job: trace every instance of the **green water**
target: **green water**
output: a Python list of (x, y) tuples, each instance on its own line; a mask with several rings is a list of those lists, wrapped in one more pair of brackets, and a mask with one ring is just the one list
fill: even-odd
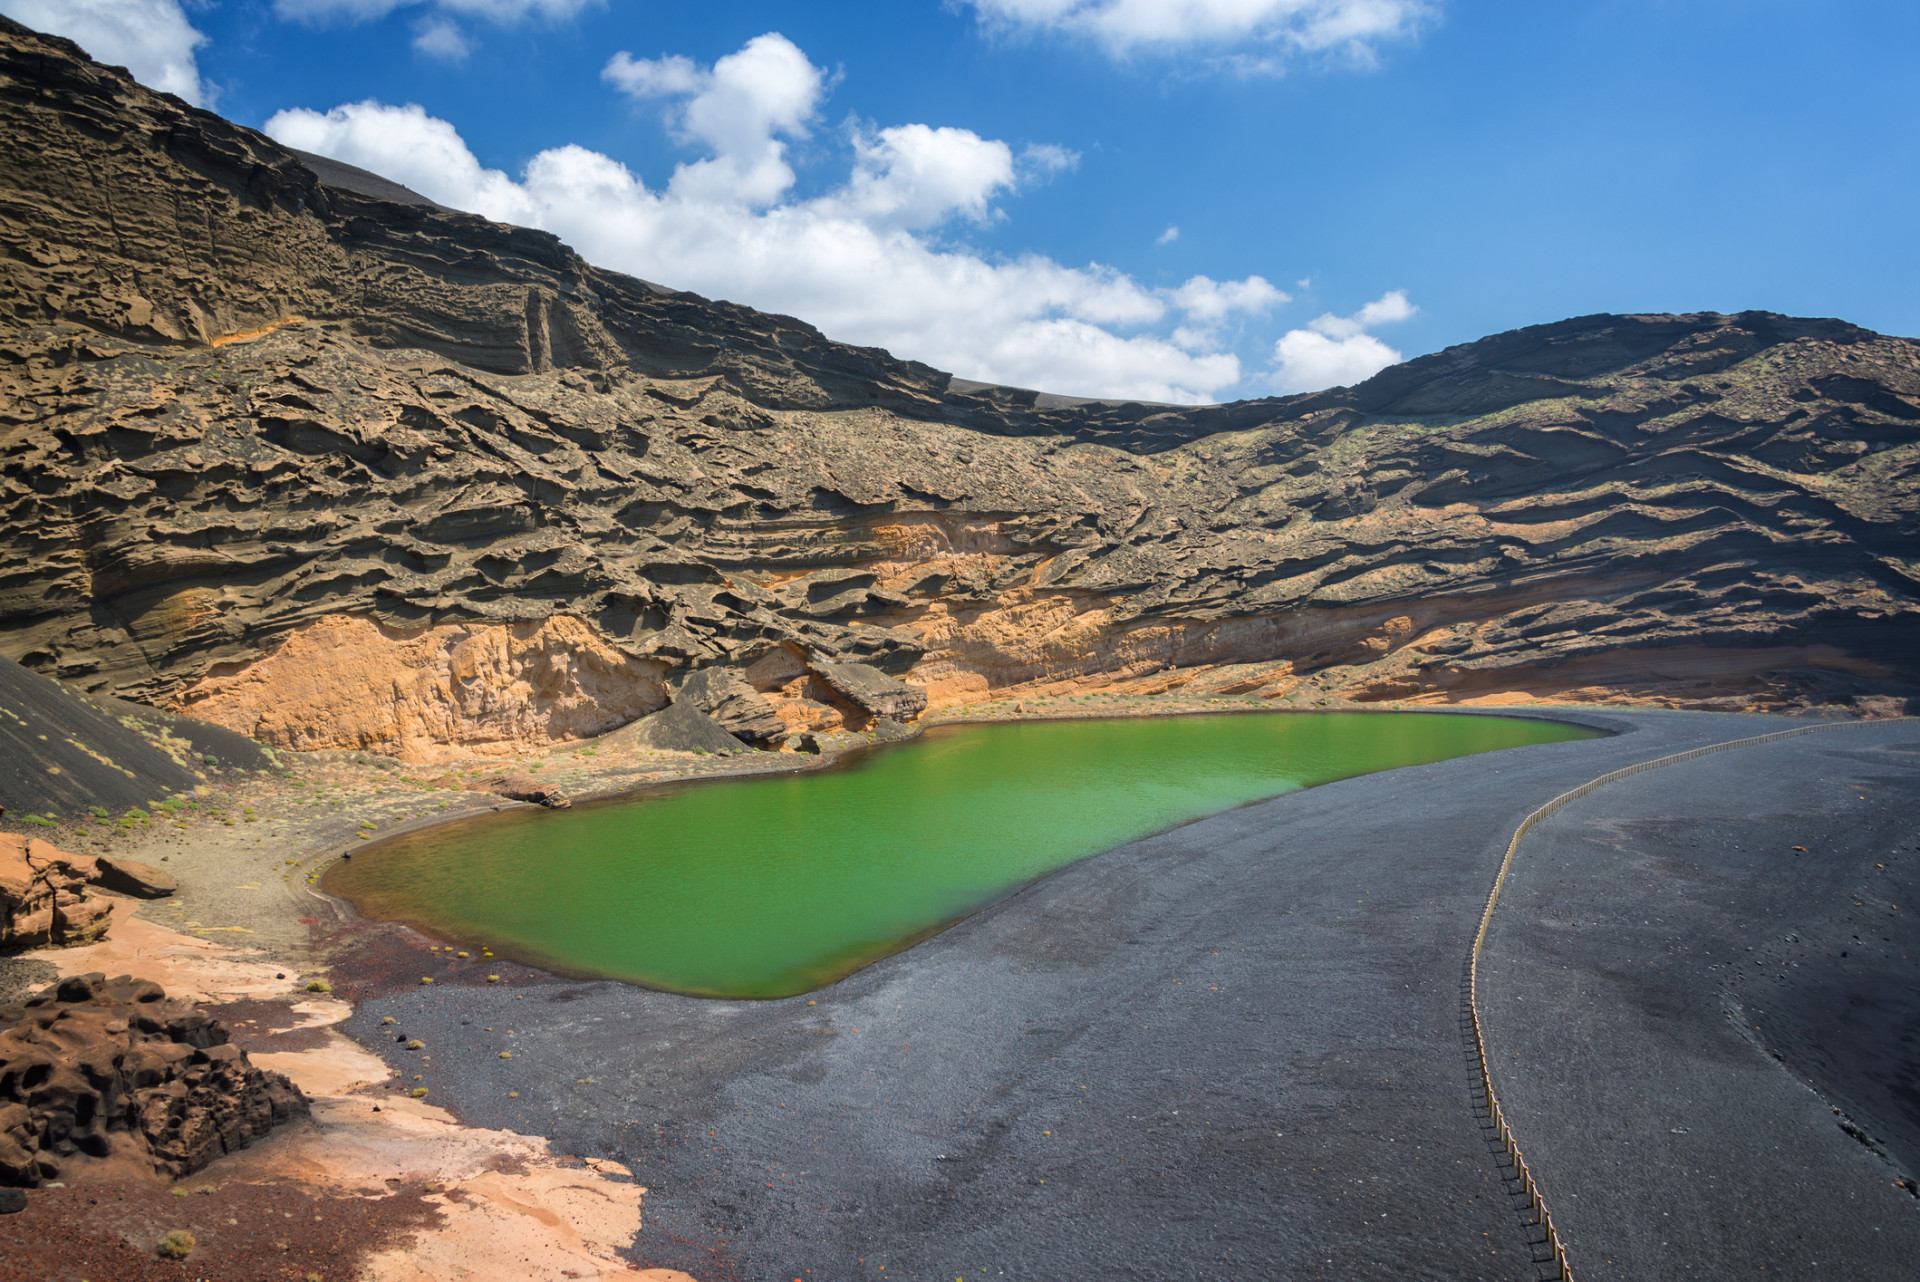
[(809, 991), (886, 955), (1050, 870), (1130, 840), (1236, 806), (1349, 776), (1491, 750), (1591, 737), (1595, 732), (1547, 721), (1439, 714), (1302, 713), (1043, 722), (934, 728), (914, 742), (858, 754), (837, 769), (675, 786), (558, 812), (512, 811), (466, 820), (380, 843), (330, 870), (323, 885), (372, 918), (407, 922), (443, 940), (478, 945), (543, 968), (705, 995), (776, 997)]

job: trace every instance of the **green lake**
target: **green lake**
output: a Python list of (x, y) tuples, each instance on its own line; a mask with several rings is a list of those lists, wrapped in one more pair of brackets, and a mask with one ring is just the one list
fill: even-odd
[(662, 787), (560, 811), (519, 810), (481, 816), (389, 839), (333, 866), (322, 884), (370, 918), (406, 922), (441, 940), (476, 946), (558, 973), (611, 977), (661, 989), (728, 997), (786, 997), (825, 985), (1072, 861), (1210, 814), (1340, 778), (1486, 751), (1593, 737), (1599, 732), (1550, 721), (1435, 713), (1284, 713), (1030, 722), (932, 728), (915, 741), (858, 753), (829, 769)]

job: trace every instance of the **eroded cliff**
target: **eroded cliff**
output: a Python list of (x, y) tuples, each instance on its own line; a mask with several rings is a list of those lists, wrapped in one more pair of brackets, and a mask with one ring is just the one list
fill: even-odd
[(67, 45), (10, 25), (0, 32), (0, 117), (10, 156), (0, 174), (0, 485), (0, 650), (85, 689), (175, 706), (278, 744), (432, 755), (450, 747), (504, 751), (603, 731), (662, 707), (703, 670), (701, 710), (752, 740), (889, 716), (1023, 690), (1185, 684), (1277, 698), (1423, 702), (1527, 696), (1777, 707), (1919, 693), (1920, 345), (1837, 322), (1767, 315), (1593, 316), (1504, 334), (1401, 365), (1351, 389), (1193, 409), (1085, 402), (959, 383), (930, 368), (831, 342), (802, 324), (595, 270), (549, 235), (332, 184), (268, 139), (140, 87)]

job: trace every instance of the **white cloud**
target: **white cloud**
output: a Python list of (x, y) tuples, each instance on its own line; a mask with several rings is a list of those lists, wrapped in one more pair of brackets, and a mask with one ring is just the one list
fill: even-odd
[(1355, 384), (1402, 360), (1402, 354), (1366, 331), (1376, 325), (1405, 320), (1416, 312), (1403, 290), (1393, 290), (1346, 317), (1324, 314), (1310, 323), (1308, 328), (1290, 330), (1276, 342), (1274, 350), (1274, 386), (1282, 392), (1305, 392)]
[(1074, 169), (1078, 166), (1081, 157), (1079, 153), (1054, 144), (1030, 144), (1021, 152), (1020, 165), (1027, 175), (1034, 177), (1044, 177)]
[(191, 25), (177, 0), (0, 0), (0, 12), (34, 29), (74, 40), (98, 62), (126, 67), (143, 85), (176, 95), (195, 105), (210, 106), (215, 93), (200, 77), (194, 51), (208, 39)]
[[(283, 143), (369, 168), (453, 207), (558, 233), (594, 263), (680, 288), (804, 318), (838, 340), (877, 346), (973, 378), (1075, 394), (1185, 402), (1212, 400), (1242, 380), (1241, 361), (1212, 337), (1211, 327), (1236, 314), (1256, 314), (1286, 299), (1260, 276), (1232, 282), (1196, 277), (1174, 290), (1155, 291), (1099, 263), (1074, 268), (1036, 254), (994, 259), (950, 241), (942, 232), (997, 217), (994, 200), (1072, 162), (1071, 153), (1042, 147), (1022, 151), (962, 129), (913, 124), (853, 131), (853, 165), (842, 184), (812, 199), (796, 199), (783, 141), (811, 130), (826, 80), (789, 41), (769, 34), (707, 68), (682, 58), (613, 58), (604, 77), (633, 98), (661, 103), (671, 128), (705, 154), (678, 167), (660, 189), (606, 155), (572, 144), (538, 153), (518, 178), (480, 166), (452, 125), (416, 107), (360, 102), (327, 111), (283, 110), (265, 128)], [(1174, 314), (1190, 323), (1163, 334)]]
[(720, 59), (709, 69), (700, 69), (683, 56), (644, 61), (621, 51), (603, 69), (603, 78), (637, 100), (666, 99), (672, 103), (670, 119), (682, 141), (707, 146), (713, 156), (677, 167), (669, 187), (672, 194), (689, 199), (762, 206), (774, 201), (793, 184), (794, 174), (785, 161), (786, 145), (779, 136), (804, 137), (825, 86), (825, 77), (794, 44), (775, 32), (753, 38), (738, 51)]
[(1155, 240), (1156, 245), (1163, 246), (1176, 242), (1181, 234), (1178, 225), (1169, 225)]
[[(1410, 35), (1433, 8), (1432, 0), (967, 0), (987, 25), (1000, 28), (1061, 31), (1089, 38), (1118, 55), (1193, 47), (1266, 46), (1287, 53), (1335, 53), (1369, 60), (1378, 42)], [(1245, 58), (1240, 64), (1249, 69), (1273, 69)]]
[(1015, 184), (1013, 151), (1005, 142), (983, 139), (969, 130), (911, 124), (880, 130), (876, 136), (855, 136), (856, 165), (844, 191), (817, 201), (819, 211), (858, 220), (870, 226), (933, 227), (956, 215), (978, 222), (987, 220), (992, 198)]
[(1171, 293), (1171, 299), (1193, 321), (1203, 325), (1217, 324), (1234, 312), (1263, 313), (1290, 300), (1288, 295), (1257, 275), (1238, 281), (1217, 282), (1204, 275), (1196, 275)]
[(466, 58), (471, 51), (471, 46), (459, 24), (438, 16), (425, 19), (416, 26), (413, 46), (418, 52), (450, 62), (457, 62)]

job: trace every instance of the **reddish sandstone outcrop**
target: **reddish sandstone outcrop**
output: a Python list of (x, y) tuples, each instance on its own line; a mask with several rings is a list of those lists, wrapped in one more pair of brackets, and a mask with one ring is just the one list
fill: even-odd
[(32, 1185), (103, 1161), (176, 1178), (200, 1169), (216, 1158), (245, 1147), (281, 1121), (307, 1114), (307, 1101), (285, 1076), (255, 1068), (218, 1021), (184, 1001), (169, 1001), (159, 985), (125, 976), (110, 981), (98, 973), (67, 978), (20, 1005), (0, 1008), (0, 1185)]
[(14, 834), (0, 834), (0, 948), (14, 949), (49, 946), (73, 946), (92, 942), (105, 935), (110, 919), (110, 904), (84, 898), (85, 887), (100, 877), (97, 861), (89, 856), (69, 854), (40, 839)]

